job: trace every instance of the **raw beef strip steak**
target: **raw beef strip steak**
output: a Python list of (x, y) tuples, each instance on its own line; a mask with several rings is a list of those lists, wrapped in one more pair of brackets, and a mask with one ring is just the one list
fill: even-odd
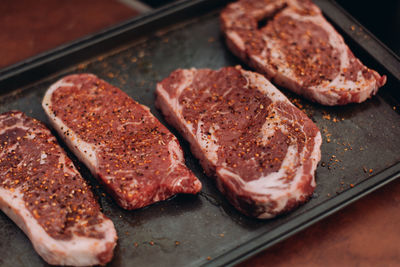
[(111, 260), (117, 237), (113, 223), (102, 212), (89, 187), (81, 176), (49, 130), (40, 122), (18, 111), (11, 111), (0, 115), (0, 208), (6, 214), (22, 229), (31, 241), (38, 254), (49, 264), (83, 266), (105, 264)]
[(157, 85), (157, 96), (156, 103), (169, 123), (178, 129), (185, 139), (189, 141), (193, 153), (199, 160), (207, 174), (215, 177), (218, 188), (238, 210), (249, 216), (260, 218), (269, 218), (293, 208), (299, 204), (306, 201), (313, 192), (315, 186), (314, 173), (320, 158), (321, 135), (315, 124), (302, 112), (298, 109), (262, 75), (244, 70), (239, 67), (227, 67), (217, 71), (206, 69), (177, 70)]
[[(310, 1), (306, 0), (241, 0), (227, 6), (221, 14), (221, 26), (226, 38), (227, 45), (233, 53), (256, 70), (278, 85), (285, 87), (300, 95), (324, 105), (342, 105), (350, 103), (359, 103), (376, 94), (379, 88), (385, 84), (387, 76), (380, 76), (377, 72), (366, 67), (356, 58), (345, 43), (342, 37), (323, 16), (319, 8)], [(266, 25), (261, 24), (265, 19)]]
[(46, 93), (42, 103), (52, 125), (79, 159), (83, 162), (100, 181), (121, 207), (128, 209), (137, 209), (168, 198), (179, 193), (197, 194), (201, 189), (201, 183), (185, 165), (183, 152), (177, 140), (150, 112), (149, 108), (139, 104), (119, 89), (113, 86), (91, 74), (78, 74), (65, 77), (52, 85)]

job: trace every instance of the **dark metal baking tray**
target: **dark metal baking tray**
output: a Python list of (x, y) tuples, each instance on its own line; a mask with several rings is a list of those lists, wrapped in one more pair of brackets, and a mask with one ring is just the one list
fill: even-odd
[[(75, 160), (84, 177), (90, 181), (105, 213), (114, 221), (119, 237), (114, 258), (109, 266), (165, 266), (232, 265), (288, 237), (400, 176), (400, 167), (400, 130), (399, 97), (400, 60), (332, 1), (326, 0), (315, 0), (327, 17), (342, 34), (356, 55), (367, 65), (388, 76), (388, 83), (379, 92), (377, 96), (361, 104), (338, 107), (325, 107), (302, 100), (284, 90), (287, 95), (307, 112), (320, 128), (323, 134), (322, 159), (316, 173), (317, 187), (311, 200), (294, 211), (274, 219), (262, 221), (245, 217), (232, 208), (216, 189), (213, 181), (204, 175), (200, 166), (190, 153), (187, 143), (179, 137), (185, 151), (187, 164), (202, 181), (204, 188), (199, 196), (182, 195), (137, 211), (126, 211), (118, 207), (110, 197), (105, 194), (84, 166)], [(240, 63), (226, 48), (219, 30), (218, 13), (228, 1), (216, 0), (195, 0), (179, 2), (99, 33), (28, 60), (0, 71), (0, 112), (17, 109), (47, 123), (40, 104), (44, 93), (48, 86), (62, 76), (77, 72), (91, 72), (117, 86), (141, 103), (150, 107), (152, 112), (164, 123), (162, 118), (154, 106), (154, 91), (156, 82), (161, 80), (176, 68), (202, 67), (217, 68)], [(0, 266), (47, 266), (35, 252), (28, 239), (9, 218), (0, 212)]]

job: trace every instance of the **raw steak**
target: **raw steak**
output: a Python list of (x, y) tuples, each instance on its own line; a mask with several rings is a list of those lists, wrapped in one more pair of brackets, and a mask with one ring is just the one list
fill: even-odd
[(150, 112), (149, 108), (139, 104), (119, 89), (90, 74), (81, 74), (66, 76), (52, 85), (46, 93), (42, 103), (52, 125), (79, 159), (86, 165), (105, 187), (121, 207), (128, 209), (137, 209), (168, 198), (178, 193), (197, 194), (201, 189), (201, 183), (185, 165), (183, 152), (177, 140)]
[(205, 69), (177, 70), (157, 85), (157, 96), (156, 103), (169, 123), (176, 127), (190, 144), (192, 152), (199, 160), (207, 174), (215, 177), (218, 188), (238, 210), (247, 215), (260, 218), (269, 218), (293, 208), (308, 199), (315, 187), (314, 173), (320, 158), (321, 135), (315, 124), (302, 112), (291, 104), (289, 100), (264, 77), (256, 73), (243, 70), (239, 67), (229, 67), (216, 71)]
[(49, 264), (83, 266), (105, 264), (111, 260), (117, 237), (113, 222), (101, 213), (100, 208), (89, 187), (81, 176), (49, 130), (42, 123), (18, 111), (11, 111), (0, 115), (0, 208), (6, 214), (22, 229), (31, 241), (38, 254)]
[(306, 0), (241, 0), (227, 6), (221, 14), (221, 26), (226, 38), (227, 45), (233, 53), (256, 70), (278, 85), (285, 87), (311, 100), (326, 105), (342, 105), (355, 102), (359, 103), (376, 94), (379, 88), (385, 84), (387, 76), (380, 76), (377, 72), (366, 67), (356, 58), (345, 43), (343, 39), (323, 16), (319, 8), (310, 1)]

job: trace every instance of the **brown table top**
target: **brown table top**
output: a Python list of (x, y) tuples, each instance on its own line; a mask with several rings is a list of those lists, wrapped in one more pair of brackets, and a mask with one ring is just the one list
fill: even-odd
[(0, 3), (0, 51), (2, 51), (0, 59), (0, 68), (7, 66), (55, 47), (62, 44), (76, 39), (127, 19), (139, 13), (138, 12), (115, 0), (73, 0), (63, 1), (41, 0), (2, 0)]
[(305, 230), (266, 250), (239, 265), (243, 267), (258, 266), (400, 266), (400, 179), (397, 180), (372, 193), (325, 219), (311, 226)]
[[(400, 266), (400, 180), (397, 180), (361, 199), (351, 205), (282, 242), (262, 252), (239, 265), (243, 267), (252, 266)], [(0, 59), (0, 68), (14, 63), (67, 42), (117, 23), (136, 15), (138, 12), (115, 0), (74, 0), (64, 1), (42, 0), (21, 0), (17, 1), (9, 0), (3, 0), (0, 4), (0, 49), (3, 53)]]

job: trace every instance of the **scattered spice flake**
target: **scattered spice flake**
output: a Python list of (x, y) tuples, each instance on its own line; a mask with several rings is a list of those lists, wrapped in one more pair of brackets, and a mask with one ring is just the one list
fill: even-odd
[(135, 57), (131, 59), (132, 64), (133, 63), (137, 62), (137, 58)]
[(349, 150), (353, 150), (350, 143), (347, 143), (343, 142), (342, 145), (344, 146), (344, 150), (345, 152)]
[(208, 261), (212, 259), (209, 255), (206, 259), (208, 260)]
[(323, 119), (327, 120), (331, 120), (331, 118), (330, 114), (325, 114), (324, 116), (323, 114)]
[(335, 123), (336, 123), (340, 121), (344, 121), (344, 118), (338, 119), (340, 118), (334, 117), (330, 117), (332, 116), (328, 113), (324, 111), (323, 114), (322, 118), (326, 120), (330, 120)]
[(369, 170), (369, 173), (372, 173), (373, 171), (373, 169), (371, 167)]
[(107, 72), (107, 77), (112, 78), (114, 78), (114, 74), (110, 72), (108, 74)]
[(353, 25), (350, 27), (353, 32), (355, 30), (355, 26)]
[(299, 99), (295, 98), (291, 99), (290, 99), (292, 103), (296, 105), (299, 109), (302, 109), (303, 107), (303, 105), (301, 104)]
[(155, 243), (152, 241), (151, 241), (148, 243), (152, 246), (154, 246)]
[(37, 210), (35, 210), (37, 209), (33, 210), (34, 217), (37, 219), (41, 218), (40, 217), (40, 215), (39, 215)]
[(393, 110), (396, 110), (396, 106), (393, 106)]
[(350, 184), (350, 187), (353, 188), (354, 186), (354, 184)]
[(104, 58), (104, 56), (100, 56), (96, 59), (99, 61), (102, 61)]
[(88, 66), (86, 64), (82, 63), (78, 65), (78, 69), (81, 70), (86, 68)]
[(136, 242), (134, 242), (134, 246), (137, 247), (140, 245)]
[(180, 243), (179, 241), (175, 241), (175, 245), (177, 246), (181, 244)]
[(224, 233), (222, 233), (218, 235), (221, 237), (224, 237)]

